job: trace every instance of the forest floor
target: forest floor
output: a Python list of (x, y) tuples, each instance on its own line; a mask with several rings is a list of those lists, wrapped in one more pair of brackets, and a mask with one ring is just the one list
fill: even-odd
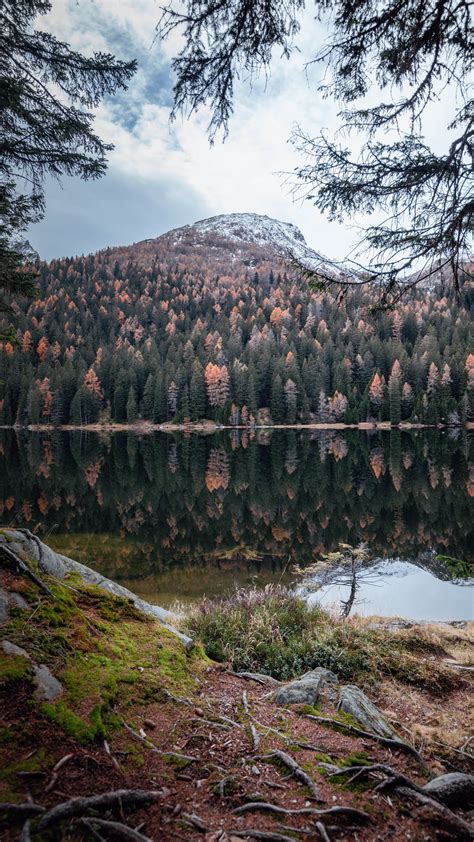
[[(324, 698), (323, 707), (277, 706), (271, 688), (235, 675), (228, 664), (212, 663), (198, 644), (189, 651), (157, 621), (139, 613), (130, 603), (71, 578), (63, 583), (45, 576), (51, 595), (39, 591), (31, 581), (1, 569), (0, 588), (17, 601), (0, 623), (0, 803), (0, 840), (20, 839), (202, 840), (206, 842), (236, 842), (241, 839), (294, 840), (426, 840), (471, 838), (463, 823), (473, 815), (411, 800), (408, 788), (374, 790), (376, 786), (398, 772), (420, 787), (431, 777), (453, 771), (468, 772), (474, 758), (469, 737), (473, 672), (453, 669), (453, 683), (437, 693), (410, 686), (394, 677), (385, 677), (372, 692), (372, 699), (401, 737), (419, 750), (420, 758), (370, 737), (351, 733), (351, 719), (337, 712), (330, 697)], [(434, 666), (453, 662), (472, 663), (474, 623), (460, 628), (438, 626), (432, 629), (438, 643), (430, 657)], [(45, 665), (60, 683), (60, 692), (48, 701), (35, 680), (38, 665)], [(119, 790), (135, 790), (95, 809), (69, 799)], [(282, 752), (296, 764), (296, 776), (274, 752)], [(137, 790), (150, 793), (146, 806), (141, 805)], [(62, 815), (51, 808), (67, 804)], [(333, 720), (324, 723), (310, 716)]]

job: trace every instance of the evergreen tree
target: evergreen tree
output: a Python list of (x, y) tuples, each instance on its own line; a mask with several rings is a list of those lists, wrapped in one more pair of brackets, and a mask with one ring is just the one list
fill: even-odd
[(127, 400), (126, 411), (127, 423), (132, 423), (136, 421), (138, 417), (138, 410), (135, 389), (132, 385), (130, 387)]

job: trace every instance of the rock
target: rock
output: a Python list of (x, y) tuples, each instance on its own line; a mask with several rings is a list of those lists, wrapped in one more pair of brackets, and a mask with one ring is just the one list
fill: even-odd
[(21, 594), (14, 592), (10, 592), (10, 601), (14, 606), (19, 608), (24, 609), (28, 608), (28, 603)]
[(39, 539), (34, 539), (18, 530), (9, 529), (0, 534), (0, 543), (8, 542), (11, 549), (22, 558), (32, 558), (38, 561), (40, 570), (45, 572), (57, 578), (63, 579), (72, 573), (78, 574), (84, 582), (97, 586), (117, 596), (130, 600), (138, 610), (160, 621), (166, 629), (179, 638), (188, 650), (193, 647), (194, 641), (171, 624), (174, 617), (171, 612), (159, 606), (147, 602), (126, 588), (104, 577), (99, 573), (88, 567), (76, 561), (57, 553)]
[(301, 676), (299, 680), (312, 679), (319, 680), (320, 678), (324, 684), (332, 683), (330, 684), (338, 684), (339, 682), (338, 676), (330, 670), (322, 667), (318, 667)]
[(350, 715), (366, 730), (379, 736), (398, 739), (397, 734), (387, 722), (378, 709), (358, 687), (354, 685), (346, 685), (341, 687), (339, 695), (338, 709)]
[(30, 656), (26, 650), (12, 643), (7, 640), (3, 640), (1, 644), (5, 654), (17, 657), (24, 657), (31, 660)]
[(7, 622), (9, 618), (9, 596), (7, 592), (0, 588), (0, 624), (3, 624)]
[(474, 807), (474, 775), (452, 772), (440, 776), (430, 781), (422, 787), (424, 792), (449, 807), (463, 807), (467, 809)]
[(315, 679), (310, 678), (297, 680), (279, 688), (274, 695), (275, 702), (280, 705), (303, 704), (314, 705), (318, 698), (322, 685), (322, 680), (320, 676), (319, 678)]
[(241, 678), (254, 681), (263, 685), (273, 686), (280, 685), (280, 682), (271, 676), (264, 674), (248, 672), (238, 672), (234, 674)]
[(43, 664), (34, 666), (35, 696), (38, 700), (47, 701), (53, 701), (60, 696), (63, 690), (61, 683), (55, 678), (47, 666)]

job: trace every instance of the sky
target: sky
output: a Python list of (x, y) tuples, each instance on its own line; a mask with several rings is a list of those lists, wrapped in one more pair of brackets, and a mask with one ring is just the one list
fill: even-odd
[(317, 89), (322, 71), (318, 65), (307, 74), (305, 66), (325, 40), (324, 26), (314, 21), (311, 6), (305, 11), (295, 49), (290, 60), (275, 55), (270, 79), (257, 81), (250, 89), (245, 79), (236, 85), (235, 112), (231, 120), (229, 137), (210, 146), (207, 137), (209, 114), (205, 108), (187, 120), (179, 118), (170, 126), (173, 80), (170, 63), (179, 46), (178, 35), (163, 44), (155, 39), (155, 28), (161, 12), (157, 0), (52, 0), (52, 12), (38, 19), (36, 27), (49, 31), (86, 55), (98, 50), (114, 53), (121, 60), (138, 60), (138, 71), (127, 90), (103, 102), (96, 111), (95, 130), (103, 140), (114, 143), (107, 174), (97, 182), (82, 182), (74, 177), (46, 183), (46, 214), (44, 220), (31, 228), (27, 237), (43, 259), (89, 253), (113, 245), (126, 245), (217, 214), (239, 212), (264, 214), (299, 226), (309, 244), (319, 252), (337, 261), (345, 258), (359, 236), (354, 226), (328, 222), (309, 202), (295, 201), (284, 173), (291, 173), (303, 160), (289, 142), (291, 131), (297, 123), (314, 135), (324, 128), (331, 134), (338, 127), (337, 104), (324, 99)]
[(52, 12), (37, 19), (36, 27), (51, 32), (87, 55), (96, 50), (110, 51), (123, 60), (138, 59), (138, 71), (127, 90), (102, 103), (96, 111), (95, 129), (104, 141), (115, 143), (106, 176), (95, 182), (84, 182), (72, 177), (49, 181), (46, 186), (46, 214), (43, 221), (30, 228), (29, 241), (44, 259), (92, 252), (110, 245), (126, 245), (220, 213), (255, 212), (293, 223), (301, 229), (310, 245), (338, 260), (355, 236), (348, 227), (329, 223), (309, 204), (294, 201), (284, 175), (294, 169), (301, 160), (288, 141), (293, 126), (298, 122), (312, 131), (337, 125), (336, 108), (317, 93), (318, 74), (308, 79), (304, 68), (325, 36), (322, 29), (307, 12), (290, 62), (276, 55), (269, 81), (256, 81), (251, 90), (244, 80), (236, 86), (235, 111), (225, 143), (219, 137), (211, 148), (207, 136), (209, 114), (205, 108), (187, 120), (181, 118), (169, 125), (173, 80), (169, 63), (179, 44), (176, 37), (162, 45), (154, 39), (160, 4), (150, 0), (52, 0)]

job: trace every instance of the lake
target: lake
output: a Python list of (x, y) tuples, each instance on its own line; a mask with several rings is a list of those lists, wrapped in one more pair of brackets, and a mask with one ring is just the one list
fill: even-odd
[(343, 563), (313, 565), (325, 554), (338, 550), (340, 544), (367, 546), (367, 556), (358, 567), (351, 612), (433, 620), (465, 620), (473, 618), (473, 528), (474, 466), (472, 435), (463, 430), (383, 431), (264, 430), (254, 432), (227, 430), (208, 435), (65, 432), (44, 433), (21, 430), (0, 430), (0, 518), (2, 525), (18, 524), (32, 529), (57, 550), (91, 566), (148, 599), (165, 606), (226, 594), (234, 588), (279, 583), (295, 586), (308, 600), (338, 607), (349, 599), (355, 571)]

